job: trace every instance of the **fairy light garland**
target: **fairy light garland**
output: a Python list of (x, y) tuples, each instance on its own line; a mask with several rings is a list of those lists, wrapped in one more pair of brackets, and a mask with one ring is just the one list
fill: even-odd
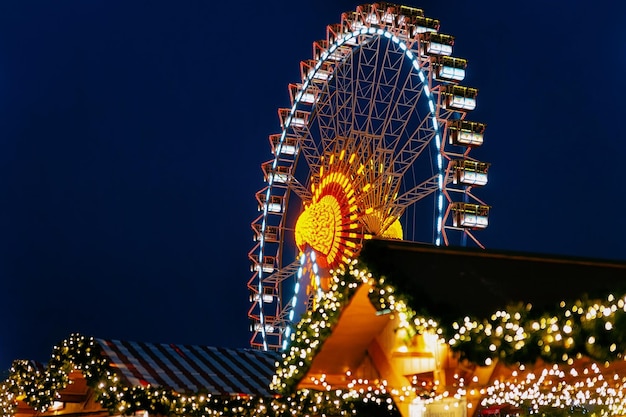
[(155, 386), (125, 386), (109, 366), (94, 338), (74, 334), (54, 348), (50, 361), (45, 369), (40, 369), (29, 361), (14, 361), (8, 378), (0, 384), (0, 411), (2, 417), (14, 417), (17, 410), (17, 399), (22, 400), (37, 412), (46, 412), (60, 397), (59, 393), (70, 383), (69, 374), (74, 370), (80, 370), (94, 392), (99, 403), (113, 415), (130, 415), (139, 411), (147, 411), (151, 414), (174, 416), (199, 417), (219, 416), (230, 417), (240, 416), (281, 417), (329, 415), (340, 416), (368, 415), (386, 417), (400, 417), (390, 398), (379, 391), (358, 393), (340, 390), (324, 391), (302, 390), (287, 396), (262, 397), (258, 396), (241, 396), (223, 397), (200, 393), (179, 393)]
[(291, 395), (296, 389), (297, 383), (302, 379), (310, 367), (312, 361), (326, 339), (332, 332), (333, 326), (337, 323), (341, 310), (349, 302), (359, 285), (372, 279), (371, 274), (358, 269), (356, 261), (350, 261), (346, 264), (342, 264), (335, 270), (331, 270), (331, 283), (329, 291), (318, 294), (314, 308), (305, 313), (292, 333), (289, 350), (282, 354), (282, 361), (278, 361), (276, 365), (277, 369), (272, 382), (270, 388), (284, 395)]
[[(293, 335), (291, 349), (283, 355), (282, 362), (277, 363), (277, 371), (272, 387), (280, 392), (292, 392), (308, 370), (313, 359), (331, 332), (329, 328), (336, 324), (340, 312), (360, 285), (367, 282), (371, 285), (370, 300), (379, 311), (387, 311), (396, 315), (407, 339), (419, 334), (434, 332), (438, 337), (446, 339), (451, 350), (457, 354), (460, 360), (467, 360), (480, 366), (491, 365), (495, 359), (519, 370), (521, 376), (526, 366), (541, 361), (554, 366), (571, 366), (583, 356), (597, 362), (585, 373), (590, 373), (613, 362), (623, 360), (626, 347), (626, 296), (619, 299), (610, 294), (604, 301), (583, 299), (568, 303), (562, 301), (554, 312), (535, 312), (530, 304), (513, 305), (494, 313), (487, 319), (466, 317), (444, 327), (430, 314), (417, 314), (404, 294), (397, 294), (393, 282), (385, 277), (374, 278), (364, 265), (356, 261), (351, 262), (331, 272), (333, 285), (330, 291), (322, 296), (319, 310), (308, 312)], [(600, 415), (620, 415), (626, 413), (626, 377), (615, 374), (609, 377), (613, 383), (609, 385), (599, 377), (584, 378), (567, 386), (562, 384), (562, 396), (555, 394), (553, 385), (546, 388), (542, 383), (528, 384), (524, 378), (497, 382), (495, 386), (481, 390), (481, 406), (509, 404), (525, 409), (522, 414), (589, 413), (592, 408)], [(463, 380), (457, 380), (457, 391), (436, 395), (432, 387), (414, 391), (431, 403), (445, 396), (461, 397), (467, 394), (467, 387)], [(400, 395), (411, 396), (411, 391)], [(534, 379), (545, 383), (546, 379)], [(546, 391), (544, 395), (538, 395), (542, 390)], [(545, 372), (551, 375), (550, 367)], [(578, 402), (569, 399), (578, 398)]]
[(575, 360), (585, 356), (600, 362), (611, 362), (623, 359), (626, 351), (626, 340), (623, 336), (626, 332), (626, 296), (618, 299), (613, 295), (609, 295), (604, 301), (584, 299), (569, 303), (561, 302), (556, 312), (547, 312), (535, 313), (530, 305), (518, 305), (509, 307), (506, 311), (498, 311), (485, 321), (468, 317), (454, 323), (449, 343), (452, 350), (458, 352), (461, 358), (479, 364), (488, 364), (496, 358), (508, 364), (531, 364), (540, 359), (548, 363), (560, 363), (572, 365)]

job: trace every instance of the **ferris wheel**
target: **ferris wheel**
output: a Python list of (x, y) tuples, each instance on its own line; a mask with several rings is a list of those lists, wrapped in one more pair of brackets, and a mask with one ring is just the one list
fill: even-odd
[(466, 119), (466, 115), (476, 107), (477, 89), (462, 85), (467, 65), (467, 60), (451, 56), (455, 37), (439, 32), (439, 21), (425, 16), (421, 9), (386, 3), (357, 6), (355, 11), (342, 14), (340, 23), (327, 26), (326, 39), (313, 42), (313, 58), (300, 62), (301, 80), (289, 85), (291, 107), (278, 110), (281, 132), (268, 136), (272, 158), (261, 165), (266, 185), (256, 195), (260, 215), (251, 223), (255, 243), (249, 254), (252, 276), (248, 283), (250, 294), (251, 346), (265, 350), (285, 348), (289, 340), (292, 322), (325, 287), (329, 270), (357, 256), (365, 240), (373, 238), (405, 239), (443, 245), (465, 242), (483, 247), (473, 232), (488, 226), (489, 206), (474, 195), (473, 190), (486, 184), (489, 164), (472, 158), (469, 151), (482, 144), (486, 124)]

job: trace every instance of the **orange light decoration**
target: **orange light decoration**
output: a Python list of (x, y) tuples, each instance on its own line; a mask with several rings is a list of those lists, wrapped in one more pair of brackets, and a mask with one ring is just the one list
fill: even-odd
[[(313, 195), (310, 203), (306, 206), (296, 222), (295, 233), (296, 244), (302, 253), (307, 249), (314, 249), (317, 255), (317, 262), (320, 267), (326, 269), (336, 268), (340, 262), (344, 262), (358, 254), (362, 241), (376, 235), (387, 238), (403, 239), (402, 227), (398, 219), (391, 218), (382, 211), (369, 207), (360, 207), (359, 202), (365, 201), (360, 196), (372, 191), (369, 183), (355, 189), (354, 183), (347, 174), (339, 171), (331, 165), (330, 169), (323, 174), (318, 184), (311, 187)], [(335, 161), (331, 154), (330, 161)], [(340, 154), (339, 161), (343, 159)]]
[(313, 196), (310, 204), (306, 207), (297, 220), (295, 231), (296, 244), (301, 251), (310, 248), (316, 251), (318, 265), (323, 268), (335, 268), (347, 253), (346, 248), (353, 247), (363, 239), (364, 235), (356, 214), (358, 209), (353, 196), (355, 192), (349, 179), (342, 172), (332, 171), (323, 176), (318, 186), (313, 188)]

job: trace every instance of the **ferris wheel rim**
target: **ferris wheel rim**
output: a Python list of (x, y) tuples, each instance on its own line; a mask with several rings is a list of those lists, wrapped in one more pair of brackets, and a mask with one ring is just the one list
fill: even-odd
[[(416, 71), (422, 83), (426, 82), (427, 78), (418, 59), (403, 40), (388, 30), (380, 28), (365, 27), (358, 30), (354, 30), (337, 39), (317, 60), (313, 70), (303, 82), (302, 89), (290, 109), (290, 113), (281, 131), (280, 141), (272, 163), (272, 169), (277, 167), (284, 142), (296, 112), (300, 106), (303, 92), (312, 84), (313, 80), (324, 64), (329, 61), (332, 53), (338, 48), (344, 45), (351, 39), (357, 38), (361, 35), (371, 35), (386, 38), (396, 45), (411, 62), (411, 71)], [(439, 122), (434, 114), (435, 103), (433, 95), (428, 86), (424, 84), (429, 110), (428, 115), (432, 117), (432, 123), (435, 130), (435, 143), (438, 151), (441, 146), (441, 135), (439, 131)], [(438, 195), (437, 200), (442, 202), (443, 174), (443, 161), (439, 157), (437, 162), (438, 178)], [(434, 244), (439, 245), (441, 239), (440, 234), (442, 211), (442, 203), (438, 203), (437, 227), (438, 235)], [(261, 329), (264, 342), (264, 349), (266, 349), (264, 315), (261, 313)], [(273, 181), (269, 181), (266, 193), (266, 202), (270, 200)], [(297, 298), (293, 297), (289, 302), (289, 307), (292, 311), (296, 308)], [(258, 292), (262, 292), (262, 270), (259, 276)], [(263, 217), (268, 216), (267, 202), (264, 207)], [(286, 339), (289, 337), (291, 328), (287, 327)], [(263, 251), (259, 249), (259, 258), (263, 258)], [(352, 46), (353, 50), (362, 44), (358, 43)], [(266, 225), (265, 220), (262, 225), (262, 233)], [(260, 310), (263, 311), (262, 299), (260, 305)]]

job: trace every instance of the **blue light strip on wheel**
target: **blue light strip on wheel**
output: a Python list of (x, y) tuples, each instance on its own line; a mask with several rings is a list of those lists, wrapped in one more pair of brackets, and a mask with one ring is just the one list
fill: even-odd
[[(315, 66), (313, 71), (307, 75), (303, 83), (301, 91), (294, 99), (294, 103), (285, 122), (276, 151), (275, 158), (272, 165), (273, 169), (277, 167), (280, 154), (286, 135), (292, 119), (300, 102), (303, 92), (307, 90), (313, 79), (322, 65), (336, 49), (348, 41), (360, 35), (377, 35), (392, 40), (411, 62), (424, 86), (424, 92), (428, 101), (429, 110), (432, 115), (432, 122), (435, 133), (435, 144), (438, 154), (437, 160), (438, 178), (437, 207), (437, 215), (435, 245), (440, 246), (441, 242), (443, 215), (444, 210), (443, 185), (443, 161), (440, 154), (441, 146), (441, 137), (438, 120), (435, 115), (435, 106), (433, 94), (426, 83), (426, 78), (418, 60), (415, 55), (402, 40), (392, 33), (384, 29), (369, 27), (347, 33), (337, 39), (326, 51), (322, 53)], [(291, 302), (290, 322), (293, 320), (293, 313), (297, 303), (297, 290)], [(292, 328), (288, 326), (286, 332), (286, 336), (283, 341), (283, 349), (287, 349), (289, 336)], [(271, 182), (268, 188), (266, 201), (264, 209), (264, 216), (267, 216), (267, 205), (271, 189)], [(267, 348), (264, 324), (262, 319), (263, 342), (265, 350)], [(297, 278), (295, 289), (300, 290), (300, 277)], [(262, 288), (261, 271), (259, 273), (259, 292)], [(262, 261), (263, 250), (261, 246), (259, 259)], [(265, 220), (262, 226), (261, 234), (265, 232)]]

